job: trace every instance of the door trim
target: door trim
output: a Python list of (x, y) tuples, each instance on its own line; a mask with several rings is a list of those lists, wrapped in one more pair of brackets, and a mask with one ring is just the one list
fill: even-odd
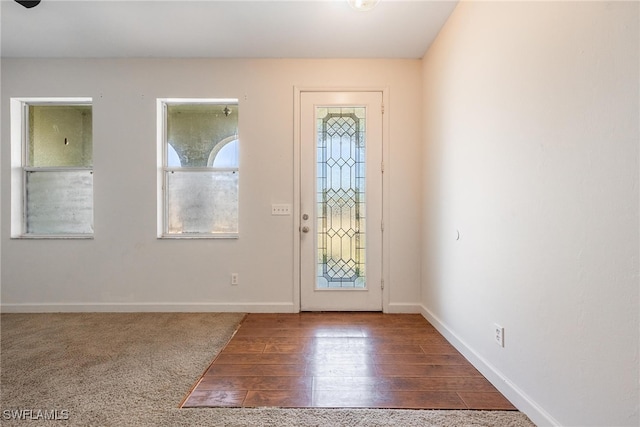
[(301, 105), (301, 97), (303, 92), (381, 92), (384, 111), (382, 118), (382, 160), (385, 166), (382, 176), (382, 218), (385, 225), (382, 235), (382, 260), (381, 273), (384, 286), (382, 293), (382, 311), (385, 313), (389, 312), (389, 293), (391, 286), (389, 275), (389, 238), (390, 230), (389, 211), (390, 207), (388, 194), (390, 169), (389, 152), (389, 87), (304, 87), (294, 86), (293, 90), (294, 106), (293, 128), (294, 132), (293, 139), (294, 144), (293, 151), (294, 158), (293, 213), (293, 296), (294, 312), (299, 313), (301, 309), (301, 275), (300, 266), (301, 256), (300, 252), (301, 248), (300, 240), (301, 214), (300, 210), (301, 194), (301, 125), (300, 121)]

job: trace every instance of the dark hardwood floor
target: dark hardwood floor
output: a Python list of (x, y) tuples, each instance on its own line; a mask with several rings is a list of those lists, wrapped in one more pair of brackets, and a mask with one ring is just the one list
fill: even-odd
[(231, 340), (210, 366), (181, 407), (317, 407), (509, 410), (515, 410), (514, 406), (499, 392), (420, 315), (402, 314), (321, 312), (293, 314), (248, 314)]

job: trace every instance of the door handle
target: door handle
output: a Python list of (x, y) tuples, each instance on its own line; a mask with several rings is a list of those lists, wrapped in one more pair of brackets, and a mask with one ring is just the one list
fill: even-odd
[(302, 232), (304, 233), (308, 233), (310, 229), (309, 228), (308, 226), (303, 226), (301, 229)]

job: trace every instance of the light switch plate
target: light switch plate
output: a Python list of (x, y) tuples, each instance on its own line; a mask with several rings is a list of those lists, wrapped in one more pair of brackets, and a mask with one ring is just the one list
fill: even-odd
[(277, 215), (286, 216), (291, 215), (291, 205), (287, 204), (272, 204), (272, 215)]

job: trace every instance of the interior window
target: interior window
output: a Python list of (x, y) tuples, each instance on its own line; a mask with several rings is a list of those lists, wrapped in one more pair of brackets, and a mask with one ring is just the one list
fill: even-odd
[(162, 145), (164, 151), (163, 174), (163, 230), (162, 237), (238, 237), (238, 184), (239, 176), (238, 153), (239, 147), (238, 136), (238, 100), (207, 100), (187, 102), (183, 101), (163, 100), (164, 135)]
[(20, 182), (12, 182), (13, 190), (23, 193), (21, 205), (12, 210), (22, 217), (21, 225), (12, 220), (12, 237), (91, 237), (93, 233), (93, 167), (92, 108), (90, 100), (66, 100), (31, 99), (27, 101), (19, 101), (19, 113), (21, 117), (21, 129), (20, 146), (12, 146), (12, 149), (21, 150), (23, 154), (22, 175)]

